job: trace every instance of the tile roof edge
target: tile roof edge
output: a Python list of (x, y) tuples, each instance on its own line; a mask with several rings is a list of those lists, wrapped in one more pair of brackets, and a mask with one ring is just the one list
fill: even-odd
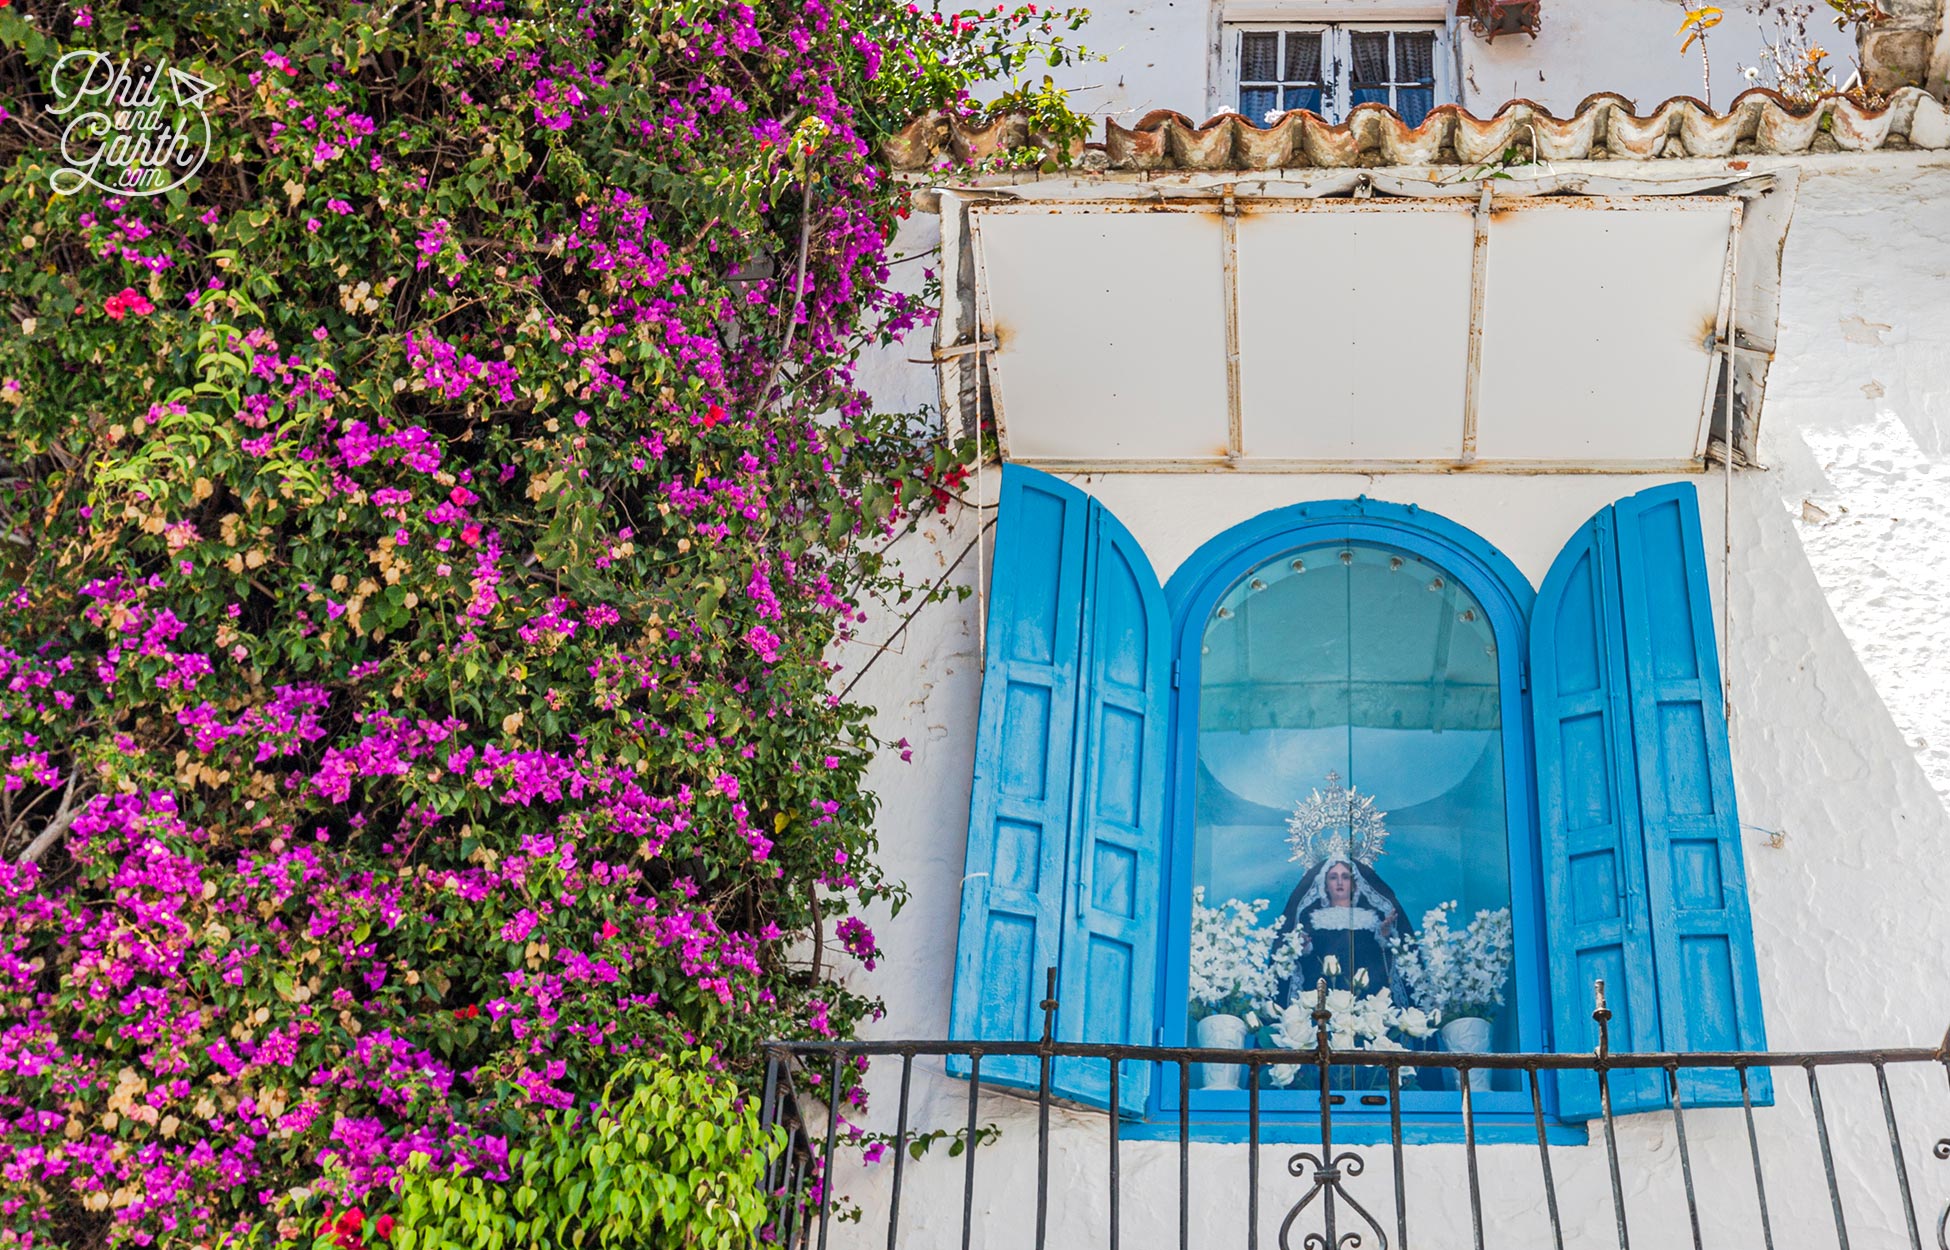
[[(1884, 106), (1873, 110), (1837, 93), (1803, 106), (1768, 88), (1749, 88), (1718, 113), (1691, 96), (1673, 96), (1641, 116), (1627, 97), (1606, 91), (1589, 95), (1564, 119), (1530, 99), (1510, 99), (1485, 118), (1452, 104), (1437, 106), (1414, 128), (1383, 104), (1358, 104), (1345, 122), (1333, 123), (1305, 110), (1287, 111), (1265, 126), (1226, 110), (1200, 123), (1172, 109), (1154, 109), (1128, 127), (1106, 117), (1103, 143), (1073, 145), (1067, 156), (1083, 171), (1192, 171), (1496, 165), (1512, 150), (1542, 161), (1650, 160), (1912, 149), (1950, 150), (1950, 108), (1918, 87), (1894, 91)], [(965, 167), (1023, 149), (1058, 156), (1056, 141), (1034, 128), (1024, 112), (970, 119), (938, 110), (915, 118), (883, 143), (883, 153), (898, 172)]]

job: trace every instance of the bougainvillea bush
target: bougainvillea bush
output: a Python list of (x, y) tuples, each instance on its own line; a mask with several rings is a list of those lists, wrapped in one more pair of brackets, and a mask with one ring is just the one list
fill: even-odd
[[(941, 446), (921, 414), (874, 414), (853, 381), (860, 351), (916, 324), (922, 302), (889, 294), (890, 241), (908, 198), (877, 166), (877, 141), (924, 107), (970, 107), (968, 88), (1064, 56), (1077, 14), (949, 14), (888, 0), (465, 0), (283, 0), (67, 5), (0, 3), (0, 562), (0, 1245), (358, 1244), (390, 1227), (403, 1169), (518, 1184), (525, 1133), (590, 1109), (621, 1064), (709, 1044), (727, 1081), (745, 1077), (761, 1037), (844, 1034), (874, 1006), (834, 981), (833, 950), (880, 954), (856, 911), (900, 894), (876, 869), (866, 763), (881, 748), (825, 659), (886, 581), (877, 553), (916, 514), (937, 506), (972, 447)], [(75, 48), (176, 63), (208, 81), (213, 151), (196, 180), (166, 195), (51, 194), (62, 123), (47, 113), (52, 66)], [(1018, 95), (1061, 119), (1045, 87)]]

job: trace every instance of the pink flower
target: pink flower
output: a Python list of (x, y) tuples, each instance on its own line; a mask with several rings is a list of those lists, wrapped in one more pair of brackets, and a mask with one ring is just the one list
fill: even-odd
[(118, 321), (124, 319), (125, 315), (131, 312), (139, 316), (154, 311), (154, 306), (143, 296), (132, 287), (126, 287), (121, 291), (107, 298), (104, 302), (104, 312), (110, 318)]

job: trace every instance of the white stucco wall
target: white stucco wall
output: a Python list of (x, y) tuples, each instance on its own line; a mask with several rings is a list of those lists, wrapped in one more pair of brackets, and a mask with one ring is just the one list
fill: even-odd
[[(1500, 37), (1492, 44), (1457, 28), (1460, 103), (1484, 116), (1511, 98), (1530, 99), (1565, 117), (1590, 93), (1621, 92), (1645, 110), (1670, 97), (1707, 95), (1697, 45), (1682, 56), (1677, 31), (1686, 10), (1675, 0), (1544, 0), (1539, 37)], [(1225, 103), (1214, 80), (1218, 23), (1215, 0), (1164, 0), (1154, 3), (1092, 6), (1093, 17), (1075, 39), (1107, 59), (1064, 75), (1079, 109), (1129, 125), (1152, 109), (1170, 108), (1200, 120)], [(1712, 105), (1723, 108), (1746, 85), (1739, 67), (1759, 64), (1763, 31), (1759, 18), (1743, 5), (1723, 4), (1724, 20), (1708, 32)], [(1364, 0), (1289, 0), (1279, 18), (1296, 22), (1360, 21)], [(1823, 18), (1810, 20), (1844, 78), (1849, 70), (1853, 39), (1835, 34)], [(1429, 11), (1455, 9), (1438, 1)]]
[[(1585, 96), (1598, 91), (1618, 92), (1635, 101), (1641, 112), (1672, 96), (1707, 97), (1697, 44), (1682, 56), (1677, 31), (1686, 11), (1676, 0), (1603, 0), (1597, 3), (1555, 3), (1544, 0), (1542, 29), (1537, 39), (1500, 37), (1492, 44), (1466, 35), (1461, 39), (1463, 104), (1483, 116), (1513, 96), (1532, 99), (1561, 116), (1568, 115)], [(1711, 105), (1721, 109), (1747, 84), (1739, 66), (1759, 64), (1763, 31), (1755, 14), (1740, 4), (1723, 4), (1724, 19), (1706, 34), (1711, 70)], [(1839, 53), (1830, 62), (1846, 67), (1853, 42), (1837, 37), (1820, 41)], [(1823, 19), (1816, 18), (1821, 36), (1834, 33)]]
[[(1950, 159), (1891, 153), (1809, 160), (1786, 244), (1778, 355), (1766, 398), (1759, 469), (1738, 474), (1728, 500), (1717, 472), (1698, 480), (1710, 554), (1730, 527), (1732, 555), (1714, 583), (1732, 617), (1723, 645), (1732, 688), (1734, 760), (1769, 1042), (1776, 1049), (1936, 1044), (1950, 1018), (1950, 854), (1950, 231)], [(888, 960), (854, 982), (888, 1006), (870, 1033), (881, 1038), (946, 1036), (981, 671), (979, 596), (922, 609), (895, 638), (895, 625), (913, 606), (880, 611), (841, 658), (843, 681), (877, 655), (854, 695), (879, 709), (878, 733), (912, 742), (912, 763), (885, 753), (869, 780), (881, 797), (881, 859), (913, 892), (900, 916), (875, 918)], [(1102, 476), (1078, 483), (1105, 501), (1145, 546), (1161, 579), (1206, 538), (1271, 506), (1358, 495), (1418, 504), (1484, 534), (1536, 583), (1569, 533), (1600, 506), (1659, 480), (1641, 477), (1285, 476)], [(1855, 1245), (1906, 1245), (1873, 1079), (1855, 1072), (1822, 1085)], [(1777, 1247), (1835, 1244), (1804, 1079), (1782, 1072), (1778, 1107), (1758, 1112)], [(983, 1095), (979, 1120), (1003, 1130), (980, 1164), (974, 1246), (1032, 1245), (1036, 1130), (1033, 1108), (1006, 1095)], [(1738, 1112), (1699, 1111), (1687, 1123), (1709, 1245), (1758, 1245), (1744, 1125)], [(1054, 1114), (1050, 1246), (1105, 1244), (1105, 1116), (1060, 1110)], [(1620, 1141), (1635, 1246), (1690, 1245), (1670, 1117), (1625, 1118)], [(1950, 1097), (1940, 1071), (1891, 1075), (1920, 1215), (1931, 1224), (1950, 1198), (1950, 1165), (1931, 1158), (1930, 1144), (1950, 1132)], [(1410, 1229), (1418, 1249), (1470, 1244), (1461, 1147), (1408, 1148)], [(1499, 1245), (1548, 1245), (1533, 1147), (1487, 1146), (1483, 1154), (1485, 1213)], [(1124, 1144), (1124, 1246), (1176, 1245), (1175, 1144)], [(1244, 1245), (1244, 1147), (1193, 1147), (1194, 1246)], [(907, 1170), (902, 1245), (959, 1246), (962, 1166), (939, 1147)], [(1526, 89), (1498, 44), (1496, 95), (1517, 91), (1557, 104), (1609, 85), (1649, 100), (1686, 88), (1672, 52), (1604, 78), (1597, 50), (1547, 80), (1563, 97)], [(1569, 1245), (1614, 1245), (1604, 1148), (1597, 1141), (1553, 1154)], [(912, 578), (932, 582), (961, 558), (952, 581), (981, 587), (989, 555), (969, 548), (988, 514), (961, 508), (895, 549)], [(1578, 28), (1593, 44), (1642, 49), (1619, 25), (1676, 26), (1676, 5), (1627, 0), (1598, 6), (1546, 5), (1547, 40)], [(838, 1190), (865, 1207), (865, 1223), (836, 1225), (833, 1245), (883, 1245), (891, 1163), (843, 1172)], [(910, 1127), (951, 1130), (965, 1121), (967, 1086), (922, 1060), (915, 1069)], [(933, 398), (932, 374), (887, 355), (867, 374), (879, 393), (906, 408)], [(1299, 1191), (1283, 1170), (1292, 1147), (1265, 1147), (1262, 1245)], [(1365, 1148), (1368, 1172), (1348, 1187), (1381, 1213), (1392, 1207), (1387, 1149)], [(892, 1129), (898, 1066), (884, 1062), (872, 1073), (868, 1128)], [(1122, 87), (1133, 101), (1183, 87), (1187, 50), (1173, 69)], [(1143, 33), (1164, 55), (1169, 6)], [(902, 238), (933, 245), (919, 219)]]

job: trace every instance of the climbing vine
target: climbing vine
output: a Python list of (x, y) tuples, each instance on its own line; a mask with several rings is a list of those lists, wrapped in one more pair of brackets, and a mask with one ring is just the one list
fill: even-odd
[[(379, 0), (0, 5), (0, 596), (0, 1245), (354, 1244), (387, 1235), (402, 1173), (517, 1184), (527, 1139), (591, 1108), (623, 1063), (712, 1049), (696, 1088), (719, 1100), (767, 1036), (844, 1035), (875, 1007), (812, 952), (879, 953), (859, 910), (902, 897), (877, 866), (867, 763), (884, 750), (827, 659), (873, 593), (894, 590), (880, 552), (940, 496), (973, 448), (944, 444), (926, 414), (876, 413), (855, 379), (861, 353), (922, 323), (928, 300), (892, 291), (889, 253), (909, 196), (882, 171), (877, 143), (921, 109), (974, 109), (973, 85), (994, 80), (1062, 122), (1060, 95), (1023, 74), (1068, 59), (1079, 13), (941, 11), (887, 0)], [(208, 84), (209, 153), (194, 177), (161, 195), (53, 190), (65, 159), (55, 66), (77, 50), (138, 66), (166, 61)]]

